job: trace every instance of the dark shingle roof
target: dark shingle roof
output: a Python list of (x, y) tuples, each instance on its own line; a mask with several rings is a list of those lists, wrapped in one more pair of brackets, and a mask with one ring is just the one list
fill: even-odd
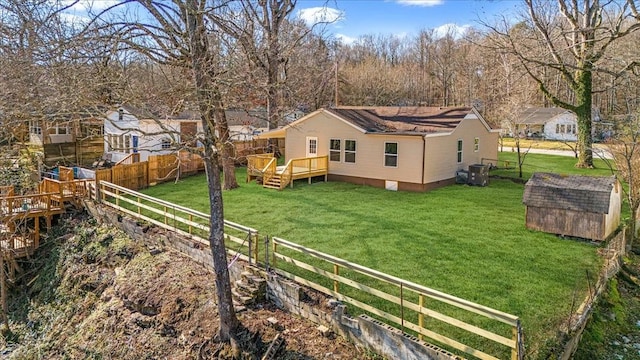
[(453, 107), (449, 108), (431, 107), (340, 107), (326, 110), (361, 128), (370, 133), (389, 133), (389, 132), (406, 134), (419, 133), (448, 132), (453, 131), (463, 119), (467, 115), (472, 111), (469, 107)]
[(616, 181), (614, 177), (597, 177), (573, 175), (569, 176), (551, 173), (534, 173), (530, 180), (526, 183), (523, 198), (523, 203), (528, 206), (546, 208), (550, 208), (604, 214), (609, 213), (610, 198), (612, 190)]

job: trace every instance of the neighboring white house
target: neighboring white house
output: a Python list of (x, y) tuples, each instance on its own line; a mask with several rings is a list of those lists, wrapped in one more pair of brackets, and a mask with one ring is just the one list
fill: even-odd
[[(548, 140), (571, 141), (577, 141), (577, 135), (578, 131), (576, 114), (566, 109), (558, 108), (531, 107), (523, 110), (518, 119), (514, 121), (515, 129), (510, 129), (510, 132), (515, 136), (539, 138), (543, 138)], [(599, 113), (595, 109), (592, 113), (592, 118), (594, 122), (600, 122)]]
[(146, 161), (150, 155), (160, 155), (174, 152), (178, 144), (193, 141), (197, 134), (203, 132), (201, 122), (193, 113), (187, 112), (171, 117), (161, 117), (146, 110), (140, 109), (128, 105), (124, 105), (115, 109), (107, 111), (104, 127), (105, 153), (110, 154), (112, 162), (117, 162), (132, 153), (140, 153), (140, 161)]
[(268, 130), (267, 112), (263, 109), (246, 110), (242, 109), (230, 109), (226, 111), (226, 117), (231, 139), (233, 141), (249, 141), (253, 140), (254, 136), (258, 135)]

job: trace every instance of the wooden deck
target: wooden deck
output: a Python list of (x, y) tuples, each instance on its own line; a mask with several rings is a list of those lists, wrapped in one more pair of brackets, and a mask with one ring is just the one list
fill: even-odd
[(44, 217), (47, 229), (51, 228), (52, 217), (66, 212), (66, 205), (72, 205), (77, 208), (81, 206), (82, 199), (86, 196), (87, 188), (86, 180), (73, 180), (63, 181), (44, 178), (39, 187), (39, 193), (15, 196), (13, 187), (9, 186), (0, 189), (0, 248), (5, 256), (11, 258), (17, 258), (29, 256), (40, 246), (40, 219)]
[[(31, 255), (39, 246), (40, 238), (40, 218), (44, 218), (48, 229), (51, 227), (51, 222), (54, 215), (61, 214), (65, 212), (64, 204), (58, 200), (56, 194), (48, 193), (43, 194), (36, 194), (17, 196), (12, 196), (0, 198), (0, 233), (1, 249), (3, 253), (8, 253), (12, 257), (17, 258)], [(33, 230), (21, 225), (26, 223), (33, 218), (34, 226)]]
[(271, 154), (247, 155), (247, 183), (255, 178), (262, 178), (263, 187), (268, 188), (272, 188), (280, 190), (284, 189), (288, 185), (293, 186), (295, 180), (302, 179), (307, 179), (310, 184), (312, 177), (323, 176), (325, 181), (327, 181), (328, 171), (328, 156), (315, 157), (291, 159), (284, 166), (277, 166), (277, 159)]

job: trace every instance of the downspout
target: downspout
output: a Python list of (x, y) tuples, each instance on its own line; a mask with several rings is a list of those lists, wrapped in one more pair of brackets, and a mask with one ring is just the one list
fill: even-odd
[(425, 154), (426, 148), (426, 135), (424, 135), (422, 136), (423, 144), (422, 155), (423, 159), (422, 164), (422, 170), (421, 174), (422, 180), (421, 178), (421, 183), (424, 187), (425, 173), (425, 164), (426, 158)]

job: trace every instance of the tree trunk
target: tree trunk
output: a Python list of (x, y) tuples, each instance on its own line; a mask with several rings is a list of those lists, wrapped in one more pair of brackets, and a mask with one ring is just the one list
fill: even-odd
[(215, 146), (220, 149), (222, 154), (222, 165), (224, 177), (223, 186), (223, 190), (231, 190), (239, 187), (235, 173), (235, 151), (233, 143), (230, 138), (229, 128), (226, 120), (226, 116), (219, 92), (215, 91), (213, 95), (216, 99), (213, 100), (216, 102), (215, 110), (216, 114), (215, 119), (216, 129), (218, 133), (218, 144)]
[(224, 239), (224, 221), (222, 191), (220, 176), (218, 146), (215, 135), (216, 124), (215, 120), (221, 121), (216, 116), (220, 111), (224, 112), (219, 92), (213, 81), (208, 75), (207, 66), (212, 66), (208, 52), (206, 35), (203, 16), (197, 0), (189, 0), (185, 3), (186, 11), (186, 23), (191, 53), (192, 68), (203, 128), (205, 133), (203, 141), (204, 145), (204, 160), (210, 203), (210, 231), (209, 240), (213, 261), (220, 324), (218, 335), (220, 341), (228, 341), (236, 335), (239, 325), (233, 306), (230, 279), (228, 269)]
[(220, 325), (218, 334), (220, 341), (227, 341), (234, 337), (239, 325), (233, 306), (230, 278), (227, 265), (226, 249), (224, 242), (224, 218), (222, 194), (218, 157), (211, 146), (207, 146), (205, 150), (204, 162), (209, 191), (210, 211), (210, 230), (209, 241), (212, 254), (215, 276), (215, 282)]
[(579, 70), (576, 72), (577, 86), (575, 93), (577, 106), (575, 111), (577, 116), (577, 123), (578, 127), (577, 142), (576, 146), (578, 154), (578, 161), (575, 167), (584, 168), (593, 168), (593, 156), (592, 147), (593, 143), (592, 132), (592, 120), (591, 116), (592, 106), (592, 74), (591, 70), (587, 68), (586, 70)]

